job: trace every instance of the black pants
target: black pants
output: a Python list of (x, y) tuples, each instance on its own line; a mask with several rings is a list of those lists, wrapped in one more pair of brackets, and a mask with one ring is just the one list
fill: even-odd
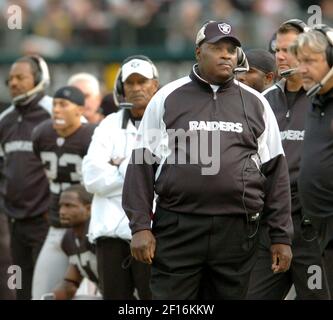
[(333, 299), (333, 240), (331, 240), (327, 246), (324, 251), (323, 257), (324, 261), (325, 269), (326, 274), (329, 288), (330, 292), (331, 299)]
[(333, 300), (333, 216), (323, 217), (312, 216), (311, 219), (317, 231), (318, 235), (318, 240), (320, 247), (321, 251), (323, 255), (325, 270), (330, 290), (331, 297)]
[(251, 271), (255, 264), (257, 247), (256, 242), (257, 236), (251, 238), (247, 237), (254, 232), (255, 228), (253, 224), (247, 224), (245, 216), (239, 215), (226, 215), (216, 216), (174, 213), (157, 207), (154, 218), (153, 231), (156, 238), (156, 249), (152, 267), (151, 287), (154, 299), (241, 299), (245, 298)]
[(325, 276), (325, 272), (322, 272), (322, 289), (312, 289), (308, 287), (308, 282), (309, 278), (313, 273), (309, 272), (310, 265), (316, 265), (323, 268), (323, 262), (313, 226), (303, 224), (301, 213), (293, 214), (294, 236), (292, 250), (293, 256), (290, 268), (287, 272), (283, 273), (274, 274), (271, 269), (272, 262), (270, 249), (271, 243), (268, 232), (268, 227), (265, 225), (260, 228), (259, 254), (256, 265), (252, 272), (247, 299), (264, 300), (283, 300), (293, 283), (295, 286), (297, 299), (329, 299), (329, 293), (327, 287), (327, 281)]
[(325, 250), (329, 245), (329, 244), (333, 239), (333, 216), (323, 217), (311, 216), (311, 220), (318, 234), (318, 241), (322, 252), (323, 254)]
[(8, 223), (7, 218), (4, 214), (0, 212), (0, 300), (11, 300), (15, 299), (15, 290), (10, 289), (7, 284), (9, 276), (10, 276), (8, 268), (12, 265), (12, 261), (10, 249), (10, 237)]
[(130, 243), (124, 240), (118, 238), (102, 237), (97, 239), (96, 246), (96, 250), (97, 262), (100, 286), (104, 299), (117, 300), (130, 300), (135, 299), (134, 292), (136, 288), (138, 297), (141, 300), (151, 300), (151, 291), (149, 287), (150, 271), (150, 266), (137, 261), (132, 258), (130, 250)]
[(22, 288), (16, 290), (16, 297), (20, 300), (30, 300), (32, 296), (32, 280), (34, 267), (39, 253), (41, 249), (47, 234), (49, 226), (47, 221), (46, 214), (31, 218), (20, 220), (14, 220), (9, 218), (11, 241), (11, 249), (13, 264), (19, 266), (22, 272)]

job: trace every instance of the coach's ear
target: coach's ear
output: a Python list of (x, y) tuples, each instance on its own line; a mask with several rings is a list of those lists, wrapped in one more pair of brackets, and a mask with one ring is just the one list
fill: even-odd
[(159, 87), (159, 81), (157, 79), (153, 79), (150, 81), (152, 81), (154, 89), (154, 93), (156, 93), (158, 91)]
[(85, 214), (86, 219), (88, 220), (90, 218), (91, 214), (91, 204), (85, 204), (84, 206), (86, 211)]
[(80, 224), (85, 222), (89, 220), (91, 216), (91, 204), (89, 204), (83, 203), (80, 199), (80, 216), (76, 216), (74, 220), (73, 218), (74, 221), (72, 221), (73, 223)]
[(265, 86), (272, 85), (274, 82), (275, 77), (275, 73), (273, 72), (267, 72), (269, 73), (265, 74), (264, 81)]

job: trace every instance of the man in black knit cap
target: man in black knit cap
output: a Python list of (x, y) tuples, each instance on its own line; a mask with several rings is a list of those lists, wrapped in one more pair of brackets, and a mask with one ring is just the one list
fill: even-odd
[(260, 92), (262, 92), (274, 84), (275, 77), (275, 73), (276, 65), (274, 56), (271, 53), (263, 49), (258, 48), (252, 49), (245, 52), (249, 65), (249, 71), (245, 73), (240, 74), (237, 79), (247, 85)]
[(83, 93), (75, 87), (71, 86), (65, 86), (56, 91), (53, 102), (52, 119), (44, 122), (37, 127), (32, 133), (33, 148), (34, 152), (42, 161), (49, 182), (51, 197), (49, 212), (49, 222), (50, 226), (47, 237), (38, 258), (34, 272), (32, 294), (34, 299), (40, 299), (42, 295), (49, 292), (62, 280), (68, 265), (68, 258), (61, 248), (61, 242), (66, 230), (67, 226), (62, 223), (59, 216), (59, 198), (62, 191), (72, 185), (81, 183), (82, 178), (81, 171), (81, 163), (83, 158), (87, 152), (95, 126), (95, 125), (81, 122), (81, 118), (85, 99)]

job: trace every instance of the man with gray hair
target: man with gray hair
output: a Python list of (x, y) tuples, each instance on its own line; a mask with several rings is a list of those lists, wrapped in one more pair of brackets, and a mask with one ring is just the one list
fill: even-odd
[[(299, 64), (298, 69), (301, 75), (304, 89), (307, 90), (307, 95), (312, 97), (312, 106), (309, 111), (307, 119), (299, 181), (300, 198), (304, 213), (310, 217), (317, 231), (319, 243), (324, 256), (326, 271), (332, 270), (333, 221), (333, 128), (333, 48), (333, 39), (332, 35), (333, 29), (323, 25), (316, 25), (310, 31), (299, 36), (290, 49), (293, 54), (297, 57)], [(332, 294), (332, 272), (328, 272), (327, 276), (331, 287), (330, 289)]]
[(292, 284), (294, 284), (298, 299), (328, 299), (328, 291), (325, 285), (315, 290), (309, 287), (308, 283), (311, 275), (308, 271), (310, 266), (314, 265), (322, 267), (322, 259), (319, 247), (310, 220), (305, 216), (300, 203), (297, 183), (299, 175), (304, 136), (306, 112), (312, 106), (302, 85), (302, 80), (297, 70), (298, 64), (297, 59), (288, 51), (288, 47), (296, 40), (299, 35), (306, 31), (308, 27), (302, 20), (292, 19), (281, 24), (277, 31), (276, 40), (276, 51), (275, 55), (278, 74), (283, 78), (262, 93), (270, 104), (278, 122), (281, 140), (288, 164), (290, 180), (292, 217), (294, 232), (292, 247), (293, 258), (290, 269), (285, 273), (273, 273), (271, 269), (270, 244), (267, 227), (264, 222), (260, 234), (259, 255), (251, 275), (251, 279), (247, 298), (256, 300), (271, 299), (276, 300), (285, 298)]
[(98, 124), (103, 118), (103, 116), (99, 109), (100, 109), (101, 98), (100, 85), (98, 79), (93, 75), (89, 73), (78, 73), (71, 76), (68, 81), (68, 85), (76, 87), (82, 91), (85, 97), (85, 103), (84, 107), (83, 116), (87, 119), (89, 123)]

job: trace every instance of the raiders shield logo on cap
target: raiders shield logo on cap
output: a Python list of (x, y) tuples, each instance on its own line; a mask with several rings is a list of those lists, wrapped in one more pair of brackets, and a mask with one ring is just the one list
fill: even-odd
[(71, 93), (69, 90), (64, 90), (64, 92), (63, 93), (65, 97), (70, 97)]
[(140, 64), (138, 61), (134, 61), (131, 63), (131, 67), (133, 68), (137, 68)]
[(231, 26), (229, 24), (223, 23), (222, 24), (218, 24), (218, 27), (221, 32), (225, 34), (229, 34), (231, 31)]

